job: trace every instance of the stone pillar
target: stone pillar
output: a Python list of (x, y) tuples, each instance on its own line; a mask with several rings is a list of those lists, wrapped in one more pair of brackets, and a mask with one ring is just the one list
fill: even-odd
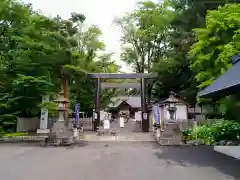
[(100, 97), (101, 85), (100, 78), (98, 78), (96, 84), (96, 89), (95, 104), (94, 119), (94, 130), (97, 131), (100, 125)]
[[(42, 134), (46, 134), (50, 132), (50, 130), (48, 128), (48, 109), (44, 108), (41, 108), (41, 113), (40, 122), (40, 126), (38, 130), (37, 128), (37, 133)], [(42, 103), (45, 103), (49, 102), (49, 95), (46, 95), (42, 96)]]
[(161, 136), (161, 129), (158, 127), (156, 131), (156, 136), (157, 140), (159, 140)]
[(146, 91), (145, 93), (146, 86), (145, 79), (143, 78), (140, 79), (141, 85), (140, 91), (141, 93), (141, 103), (142, 119), (142, 132), (149, 132), (149, 120), (147, 111), (146, 98)]

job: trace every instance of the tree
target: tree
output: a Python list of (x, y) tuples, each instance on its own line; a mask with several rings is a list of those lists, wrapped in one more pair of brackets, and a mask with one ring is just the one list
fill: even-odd
[[(239, 53), (240, 51), (240, 46), (239, 42), (240, 38), (239, 32), (240, 14), (240, 4), (229, 4), (218, 8), (217, 10), (209, 11), (206, 17), (206, 27), (194, 29), (194, 31), (196, 34), (196, 43), (193, 44), (189, 52), (190, 64), (191, 69), (196, 75), (195, 77), (198, 83), (198, 89), (202, 89), (209, 85), (218, 77), (226, 71), (231, 65), (231, 57)], [(237, 110), (239, 106), (239, 97), (235, 95), (224, 98), (215, 103), (217, 108), (224, 114), (226, 119), (231, 119), (240, 120), (239, 114)], [(212, 101), (208, 99), (198, 99), (200, 103)]]
[(98, 39), (102, 32), (95, 26), (88, 28), (84, 28), (84, 24), (85, 16), (81, 14), (72, 13), (70, 20), (63, 19), (59, 16), (51, 18), (34, 11), (29, 4), (25, 4), (12, 0), (4, 0), (0, 2), (0, 24), (0, 58), (1, 62), (0, 67), (0, 108), (0, 127), (10, 131), (14, 130), (17, 116), (39, 116), (41, 103), (41, 95), (50, 94), (54, 99), (58, 94), (64, 81), (65, 86), (69, 84), (70, 98), (70, 106), (79, 101), (84, 110), (91, 108), (90, 105), (94, 98), (94, 86), (91, 79), (87, 78), (86, 73), (91, 72), (104, 72), (104, 69), (97, 60), (97, 51), (104, 50), (104, 44)]
[(189, 67), (188, 53), (192, 44), (195, 42), (195, 35), (191, 29), (205, 27), (205, 16), (208, 10), (216, 9), (220, 5), (224, 5), (225, 1), (218, 0), (214, 1), (195, 0), (191, 1), (185, 0), (170, 0), (165, 2), (166, 6), (174, 13), (174, 17), (167, 26), (167, 30), (165, 34), (165, 44), (168, 44), (167, 48), (166, 48), (164, 53), (164, 57), (159, 60), (154, 66), (154, 71), (158, 72), (159, 76), (157, 81), (153, 89), (153, 96), (160, 98), (166, 97), (170, 91), (176, 92), (182, 99), (186, 101), (190, 104), (196, 104), (196, 96), (198, 89), (196, 88), (197, 84), (195, 80), (195, 74)]
[[(123, 33), (121, 40), (122, 44), (122, 49), (121, 60), (125, 62), (130, 65), (135, 72), (139, 73), (152, 72), (153, 63), (157, 62), (160, 58), (164, 56), (164, 52), (168, 45), (164, 42), (166, 42), (166, 38), (165, 34), (167, 29), (168, 24), (174, 16), (172, 12), (168, 10), (165, 4), (155, 3), (151, 1), (144, 2), (140, 2), (137, 8), (132, 12), (126, 15), (121, 19), (117, 19), (117, 23), (120, 27)], [(154, 82), (153, 84), (148, 84), (147, 93), (148, 98), (148, 103), (150, 103), (151, 93)]]
[(150, 0), (145, 2), (140, 2), (137, 8), (133, 12), (128, 14), (121, 19), (118, 19), (116, 22), (120, 27), (123, 33), (123, 35), (121, 39), (123, 50), (121, 55), (121, 59), (131, 66), (135, 72), (142, 73), (151, 71), (152, 63), (157, 60), (159, 56), (163, 53), (163, 51), (166, 46), (164, 39), (164, 31), (166, 30), (166, 26), (173, 16), (173, 14), (163, 5), (151, 2)]
[(191, 68), (196, 74), (196, 79), (199, 84), (199, 88), (203, 88), (211, 84), (213, 80), (214, 80), (231, 66), (231, 57), (236, 54), (239, 53), (240, 49), (239, 39), (240, 37), (239, 33), (240, 15), (240, 5), (236, 4), (231, 4), (218, 8), (218, 10), (209, 11), (206, 17), (206, 28), (198, 28), (193, 30), (196, 34), (197, 42), (192, 46), (190, 51), (189, 56), (191, 60)]

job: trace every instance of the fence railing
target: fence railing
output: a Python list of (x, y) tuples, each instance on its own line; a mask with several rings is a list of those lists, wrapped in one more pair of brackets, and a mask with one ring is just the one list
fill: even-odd
[(89, 130), (93, 130), (93, 122), (91, 117), (89, 118), (80, 118), (80, 121), (84, 122), (83, 123), (83, 130), (88, 131)]
[[(93, 130), (93, 122), (91, 117), (86, 117), (88, 118), (79, 118), (79, 121), (78, 122), (82, 121), (83, 125), (83, 130), (85, 131), (89, 131)], [(72, 128), (72, 122), (75, 120), (73, 118), (69, 120), (69, 126), (68, 124), (69, 128)]]

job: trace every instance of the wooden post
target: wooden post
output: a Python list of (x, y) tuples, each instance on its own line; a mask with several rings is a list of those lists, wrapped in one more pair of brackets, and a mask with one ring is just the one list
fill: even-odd
[(96, 88), (95, 103), (95, 107), (94, 122), (94, 130), (97, 131), (100, 125), (100, 94), (101, 88), (100, 90), (101, 85), (100, 78), (98, 78), (96, 84)]
[(145, 92), (146, 86), (145, 79), (143, 78), (140, 79), (141, 83), (141, 89), (140, 87), (141, 95), (141, 104), (142, 120), (142, 132), (149, 132), (149, 120), (147, 111), (146, 100), (146, 90)]

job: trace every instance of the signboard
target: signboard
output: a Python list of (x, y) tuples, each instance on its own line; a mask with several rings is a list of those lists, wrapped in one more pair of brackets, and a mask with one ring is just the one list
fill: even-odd
[(75, 104), (75, 120), (78, 121), (79, 119), (79, 115), (80, 105), (79, 104)]

